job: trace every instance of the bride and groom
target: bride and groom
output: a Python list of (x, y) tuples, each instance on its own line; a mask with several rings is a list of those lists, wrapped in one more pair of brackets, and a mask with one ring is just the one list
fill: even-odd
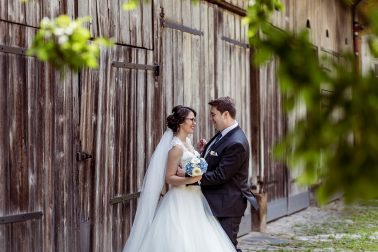
[[(167, 124), (168, 128), (161, 139), (152, 156), (144, 180), (132, 229), (123, 251), (128, 252), (219, 252), (242, 251), (237, 248), (237, 235), (242, 217), (247, 206), (248, 199), (256, 209), (255, 199), (248, 188), (249, 143), (244, 133), (235, 120), (236, 110), (233, 101), (227, 96), (210, 101), (211, 111), (211, 119), (218, 132), (208, 143), (202, 138), (198, 145), (200, 153), (195, 150), (188, 137), (193, 132), (196, 125), (196, 111), (189, 107), (177, 106), (172, 110), (172, 114), (167, 117)], [(195, 157), (199, 158), (201, 155), (208, 164), (207, 172), (198, 176), (187, 176), (182, 168)], [(172, 188), (160, 199), (160, 194), (165, 182)]]

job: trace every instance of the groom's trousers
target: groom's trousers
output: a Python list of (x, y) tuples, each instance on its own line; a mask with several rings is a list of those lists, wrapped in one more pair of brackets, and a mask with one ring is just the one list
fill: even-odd
[(239, 226), (241, 222), (242, 217), (217, 217), (218, 220), (228, 236), (236, 248), (237, 248), (237, 235), (239, 230)]

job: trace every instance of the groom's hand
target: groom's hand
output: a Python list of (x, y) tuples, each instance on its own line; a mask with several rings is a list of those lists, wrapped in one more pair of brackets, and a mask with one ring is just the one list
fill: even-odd
[(203, 138), (201, 138), (198, 143), (197, 145), (199, 152), (203, 152), (204, 149), (207, 143), (207, 141)]
[(180, 167), (178, 167), (176, 174), (177, 176), (181, 177), (185, 177), (186, 173), (185, 170)]

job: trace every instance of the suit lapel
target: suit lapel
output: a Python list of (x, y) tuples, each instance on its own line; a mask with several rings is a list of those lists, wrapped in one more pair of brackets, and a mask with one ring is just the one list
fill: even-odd
[(213, 142), (220, 133), (219, 131), (218, 133), (214, 135), (206, 145), (204, 150), (201, 156), (204, 157), (204, 156), (207, 151), (207, 150), (212, 142)]
[(229, 138), (239, 129), (241, 128), (238, 126), (236, 127), (229, 132), (224, 136), (217, 142), (211, 147), (212, 149), (213, 150), (219, 146)]

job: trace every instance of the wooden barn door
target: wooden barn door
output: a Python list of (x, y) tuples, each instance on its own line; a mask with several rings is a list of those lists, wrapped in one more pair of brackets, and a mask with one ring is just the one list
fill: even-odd
[(286, 133), (288, 127), (293, 127), (298, 118), (305, 116), (305, 109), (303, 105), (297, 104), (296, 108), (288, 115), (284, 115), (282, 104), (283, 98), (278, 88), (277, 69), (279, 64), (277, 60), (272, 60), (259, 69), (259, 76), (254, 88), (257, 92), (253, 94), (253, 100), (255, 101), (259, 119), (253, 123), (257, 130), (253, 133), (258, 140), (254, 144), (254, 148), (258, 154), (257, 161), (260, 167), (260, 179), (263, 183), (263, 190), (267, 193), (268, 199), (268, 207), (267, 220), (270, 221), (303, 209), (309, 206), (310, 201), (308, 188), (303, 186), (296, 185), (296, 179), (300, 174), (294, 169), (289, 170), (285, 163), (276, 161), (273, 156), (274, 147)]
[(91, 16), (93, 20), (90, 24), (89, 28), (93, 37), (105, 36), (113, 38), (117, 45), (111, 49), (101, 51), (100, 68), (96, 70), (86, 70), (80, 73), (79, 81), (80, 85), (80, 131), (81, 153), (77, 154), (83, 159), (79, 163), (80, 205), (80, 227), (81, 251), (121, 251), (128, 237), (137, 206), (137, 200), (148, 161), (157, 141), (162, 133), (162, 128), (157, 119), (161, 111), (160, 104), (155, 103), (159, 90), (154, 78), (159, 69), (153, 64), (153, 34), (153, 7), (154, 1), (139, 1), (138, 6), (133, 11), (124, 11), (121, 7), (123, 1), (110, 1), (82, 0), (77, 2), (78, 8), (78, 16)]
[(0, 208), (0, 251), (78, 251), (77, 233), (78, 227), (77, 203), (76, 162), (74, 153), (77, 145), (77, 117), (78, 113), (77, 100), (77, 81), (74, 75), (68, 73), (63, 80), (60, 74), (47, 65), (34, 58), (25, 55), (30, 38), (38, 29), (22, 25), (0, 21), (0, 52)]
[(156, 139), (161, 136), (161, 127), (156, 127), (155, 122), (159, 112), (159, 106), (156, 102), (155, 73), (157, 69), (152, 62), (152, 51), (121, 46), (117, 46), (111, 50), (103, 52), (101, 56), (101, 62), (99, 70), (85, 70), (80, 75), (80, 102), (81, 106), (80, 125), (81, 154), (78, 154), (81, 159), (79, 167), (80, 201), (80, 215), (81, 223), (80, 227), (81, 251), (121, 251), (129, 233), (136, 210), (137, 200), (148, 160), (156, 143)]
[(282, 97), (278, 89), (278, 84), (276, 75), (278, 64), (277, 60), (272, 60), (259, 70), (259, 74), (256, 91), (253, 95), (258, 109), (259, 119), (253, 123), (259, 129), (255, 133), (258, 140), (253, 144), (257, 145), (259, 157), (260, 175), (259, 179), (263, 182), (263, 191), (267, 192), (268, 200), (268, 213), (267, 220), (272, 220), (287, 214), (288, 204), (288, 171), (286, 166), (281, 162), (274, 161), (273, 156), (273, 149), (275, 145), (285, 133), (286, 123), (282, 109)]

